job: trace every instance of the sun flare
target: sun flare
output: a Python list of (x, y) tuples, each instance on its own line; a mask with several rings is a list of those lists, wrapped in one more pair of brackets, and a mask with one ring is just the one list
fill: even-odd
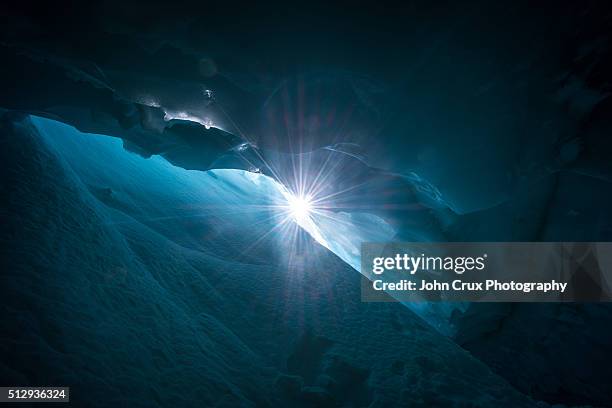
[(309, 199), (305, 197), (290, 195), (288, 198), (289, 209), (292, 216), (296, 221), (301, 221), (306, 219), (310, 216), (312, 209), (312, 205)]

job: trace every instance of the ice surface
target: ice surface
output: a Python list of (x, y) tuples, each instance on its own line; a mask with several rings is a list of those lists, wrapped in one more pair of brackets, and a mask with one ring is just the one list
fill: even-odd
[(264, 206), (276, 192), (263, 182), (244, 172), (202, 172), (182, 170), (157, 157), (146, 159), (124, 150), (119, 139), (80, 133), (64, 125), (34, 119), (39, 132), (26, 121), (3, 120), (1, 129), (5, 186), (9, 199), (5, 208), (7, 222), (2, 224), (2, 247), (10, 267), (2, 272), (3, 351), (0, 373), (7, 384), (70, 384), (76, 405), (86, 400), (91, 406), (430, 406), (434, 405), (522, 407), (536, 405), (447, 338), (438, 334), (408, 309), (397, 303), (364, 304), (360, 300), (359, 280), (351, 267), (307, 236), (297, 235), (301, 243), (270, 233), (275, 219)]

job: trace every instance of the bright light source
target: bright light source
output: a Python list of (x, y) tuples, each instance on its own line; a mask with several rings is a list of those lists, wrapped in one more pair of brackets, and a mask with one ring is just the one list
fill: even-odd
[(302, 221), (307, 220), (312, 210), (312, 206), (310, 201), (308, 198), (291, 195), (288, 197), (289, 209), (291, 214), (296, 221)]

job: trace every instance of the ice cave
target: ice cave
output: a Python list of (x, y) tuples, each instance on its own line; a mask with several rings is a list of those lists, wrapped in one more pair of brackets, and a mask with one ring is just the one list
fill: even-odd
[(361, 298), (361, 244), (367, 242), (421, 242), (612, 241), (612, 138), (610, 10), (604, 3), (551, 3), (538, 8), (527, 2), (412, 2), (396, 14), (381, 5), (350, 9), (332, 5), (292, 8), (283, 4), (234, 7), (191, 2), (183, 8), (162, 2), (110, 1), (67, 5), (60, 14), (52, 5), (17, 4), (1, 14), (0, 123), (2, 179), (2, 312), (0, 386), (69, 384), (74, 407), (533, 407), (612, 406), (612, 307), (607, 303), (495, 303), (402, 301), (364, 302)]

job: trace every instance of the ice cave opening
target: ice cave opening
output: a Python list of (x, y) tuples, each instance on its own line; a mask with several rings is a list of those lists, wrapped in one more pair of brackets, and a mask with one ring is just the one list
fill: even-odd
[[(203, 243), (191, 236), (199, 229), (198, 220), (210, 217), (228, 217), (236, 212), (249, 215), (252, 223), (269, 225), (267, 234), (278, 237), (279, 253), (292, 260), (296, 240), (300, 239), (300, 231), (305, 231), (312, 239), (307, 245), (317, 243), (333, 253), (357, 272), (361, 272), (360, 250), (362, 242), (389, 242), (396, 239), (397, 230), (381, 216), (357, 207), (352, 209), (332, 208), (317, 205), (317, 198), (292, 193), (293, 189), (264, 174), (239, 169), (187, 170), (172, 164), (160, 156), (143, 157), (124, 148), (124, 143), (120, 138), (80, 132), (73, 127), (51, 119), (32, 116), (31, 120), (47, 143), (64, 157), (70, 170), (75, 172), (95, 197), (116, 210), (128, 209), (142, 216), (141, 222), (153, 224), (165, 220), (188, 221), (190, 233), (186, 236), (181, 230), (170, 225), (163, 225), (164, 232), (182, 245), (197, 249)], [(405, 305), (442, 333), (450, 334), (449, 315), (462, 305), (436, 302), (432, 303), (411, 303)], [(265, 237), (254, 237), (253, 245)], [(242, 255), (237, 252), (236, 260)]]

